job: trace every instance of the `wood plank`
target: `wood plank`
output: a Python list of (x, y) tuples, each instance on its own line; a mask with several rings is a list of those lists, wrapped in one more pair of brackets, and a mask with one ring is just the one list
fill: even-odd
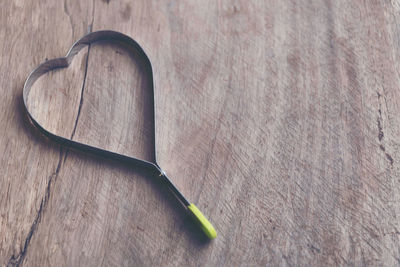
[[(0, 264), (49, 265), (172, 265), (236, 266), (242, 265), (394, 265), (399, 263), (399, 215), (400, 179), (399, 158), (400, 128), (399, 53), (400, 5), (395, 1), (228, 1), (169, 2), (165, 1), (108, 1), (55, 3), (46, 0), (37, 4), (22, 0), (3, 4), (0, 13), (0, 45), (1, 131), (0, 148), (3, 152), (0, 163)], [(156, 155), (159, 163), (185, 195), (211, 219), (219, 234), (213, 242), (207, 242), (169, 193), (163, 189), (152, 175), (134, 167), (60, 148), (44, 139), (26, 123), (21, 103), (21, 92), (24, 78), (42, 59), (63, 56), (73, 42), (89, 30), (112, 29), (126, 33), (142, 44), (153, 64), (155, 81)], [(31, 100), (37, 116), (55, 131), (70, 137), (76, 125), (75, 139), (122, 153), (152, 159), (151, 112), (148, 108), (150, 81), (139, 61), (118, 45), (98, 45), (82, 51), (70, 69), (46, 75), (36, 86)], [(83, 103), (79, 113), (80, 94), (83, 86)]]

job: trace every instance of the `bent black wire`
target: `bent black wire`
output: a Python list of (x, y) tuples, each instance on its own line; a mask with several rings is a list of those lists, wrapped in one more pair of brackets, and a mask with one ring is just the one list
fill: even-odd
[[(32, 71), (25, 82), (23, 90), (23, 102), (28, 116), (32, 124), (43, 134), (50, 139), (64, 146), (73, 148), (82, 151), (124, 162), (128, 162), (157, 172), (159, 176), (166, 184), (180, 202), (198, 223), (202, 230), (210, 239), (214, 239), (218, 235), (212, 225), (194, 204), (189, 202), (176, 187), (157, 163), (155, 145), (153, 146), (155, 163), (145, 160), (116, 153), (59, 136), (47, 130), (34, 118), (29, 109), (27, 103), (28, 97), (32, 86), (39, 77), (52, 70), (68, 67), (77, 53), (83, 48), (95, 42), (102, 41), (117, 41), (122, 42), (132, 47), (144, 61), (148, 68), (152, 79), (153, 109), (155, 109), (153, 71), (151, 63), (141, 46), (134, 40), (128, 36), (118, 32), (112, 31), (98, 31), (87, 34), (73, 44), (65, 57), (58, 58), (46, 61)], [(155, 124), (154, 116), (153, 120)]]

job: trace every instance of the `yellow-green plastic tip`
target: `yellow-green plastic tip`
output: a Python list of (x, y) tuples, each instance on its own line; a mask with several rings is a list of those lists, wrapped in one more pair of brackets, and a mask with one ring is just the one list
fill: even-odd
[(199, 224), (202, 230), (207, 236), (208, 238), (213, 239), (217, 237), (217, 233), (213, 226), (212, 225), (197, 207), (192, 203), (188, 206), (187, 207), (188, 209)]

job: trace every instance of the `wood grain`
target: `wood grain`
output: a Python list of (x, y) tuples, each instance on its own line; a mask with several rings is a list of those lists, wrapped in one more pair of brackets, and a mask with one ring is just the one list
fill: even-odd
[[(399, 70), (400, 4), (396, 1), (204, 1), (69, 1), (64, 3), (46, 0), (39, 3), (21, 0), (4, 2), (0, 10), (0, 82), (2, 100), (0, 104), (1, 139), (0, 176), (0, 264), (35, 266), (112, 266), (161, 265), (165, 266), (348, 265), (396, 265), (400, 263), (399, 241), (400, 187), (400, 109)], [(89, 31), (112, 29), (128, 34), (142, 45), (153, 63), (155, 90), (155, 136), (156, 156), (152, 151), (152, 111), (149, 107), (151, 79), (134, 54), (117, 44), (99, 44), (82, 51), (69, 69), (50, 73), (37, 82), (31, 97), (36, 116), (53, 130), (77, 140), (129, 155), (157, 160), (181, 191), (211, 219), (219, 234), (213, 242), (207, 242), (171, 196), (152, 175), (134, 167), (61, 148), (42, 137), (28, 123), (23, 111), (21, 94), (24, 80), (32, 69), (46, 59), (63, 56), (74, 41)]]

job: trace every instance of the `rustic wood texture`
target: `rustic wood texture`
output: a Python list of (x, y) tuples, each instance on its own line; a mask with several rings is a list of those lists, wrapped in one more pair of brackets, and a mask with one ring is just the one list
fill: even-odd
[[(398, 1), (288, 1), (134, 1), (122, 0), (66, 1), (18, 1), (4, 1), (0, 9), (0, 132), (0, 167), (0, 265), (53, 266), (115, 266), (160, 265), (165, 266), (310, 265), (400, 265), (400, 116), (400, 44), (400, 5)], [(67, 137), (114, 151), (151, 160), (155, 157), (180, 190), (211, 219), (220, 236), (208, 243), (172, 197), (152, 175), (134, 167), (62, 148), (45, 139), (28, 124), (22, 104), (23, 82), (31, 70), (44, 60), (65, 55), (72, 43), (87, 32), (102, 29), (122, 31), (140, 43), (151, 59), (154, 70), (156, 117), (155, 137), (152, 122), (153, 110), (149, 109), (151, 78), (135, 54), (119, 44), (97, 44), (81, 51), (69, 68), (48, 73), (35, 84), (29, 102), (38, 120), (55, 132)], [(154, 138), (157, 151), (153, 154)]]

